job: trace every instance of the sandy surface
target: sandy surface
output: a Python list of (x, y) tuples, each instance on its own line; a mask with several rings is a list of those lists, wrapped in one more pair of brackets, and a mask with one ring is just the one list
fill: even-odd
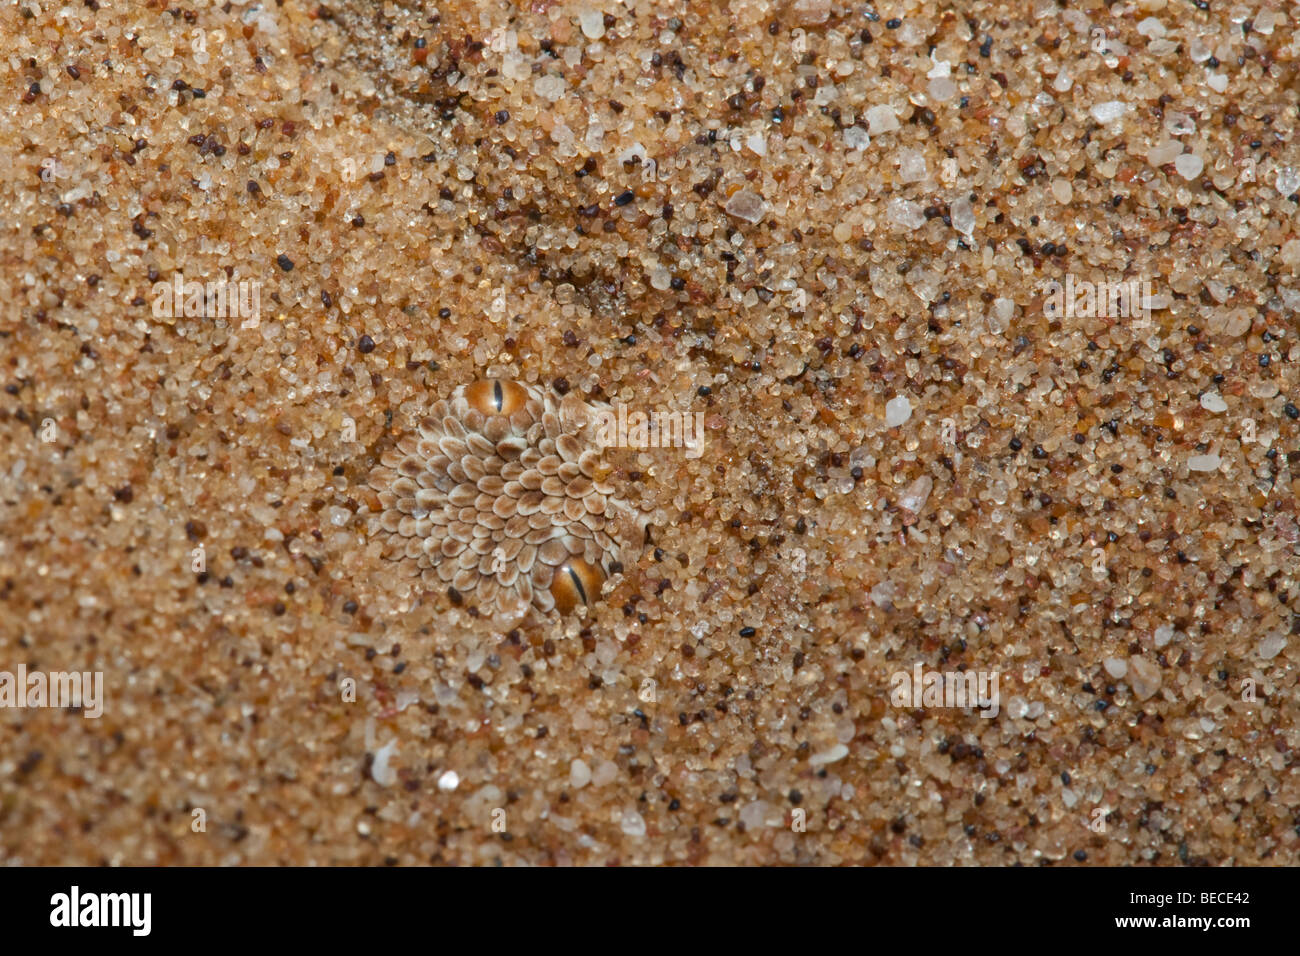
[[(0, 861), (26, 864), (1297, 863), (1298, 436), (1297, 11), (1279, 0), (965, 3), (490, 3), (42, 4), (21, 0), (0, 10), (6, 49), (0, 92), (0, 670), (102, 672), (102, 716), (55, 708), (0, 709)], [(370, 473), (452, 389), (490, 375), (632, 411), (702, 413), (704, 448), (609, 448), (609, 479), (647, 525), (586, 615), (537, 614), (510, 626), (383, 556)], [(998, 678), (997, 716), (893, 695), (917, 668)], [(258, 315), (160, 314), (159, 297), (176, 281), (255, 283)], [(1049, 281), (1150, 284), (1150, 315), (1052, 308)]]

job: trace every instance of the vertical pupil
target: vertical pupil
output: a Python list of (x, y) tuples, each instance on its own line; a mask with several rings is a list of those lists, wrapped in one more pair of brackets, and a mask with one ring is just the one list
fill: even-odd
[(575, 570), (570, 566), (567, 570), (575, 588), (583, 605), (588, 604), (587, 596), (581, 580)]
[(493, 381), (493, 394), (492, 399), (495, 409), (499, 412), (503, 409), (504, 401), (504, 395), (499, 381)]

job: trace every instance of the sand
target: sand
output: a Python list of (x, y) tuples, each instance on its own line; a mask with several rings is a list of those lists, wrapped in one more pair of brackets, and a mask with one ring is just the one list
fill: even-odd
[[(39, 5), (23, 0), (0, 11), (7, 64), (0, 84), (0, 671), (101, 673), (103, 708), (0, 706), (0, 862), (23, 864), (1239, 864), (1297, 863), (1300, 478), (1297, 12), (1286, 2), (864, 3), (298, 3)], [(610, 480), (646, 527), (590, 609), (504, 623), (385, 557), (370, 474), (437, 401), (481, 378), (503, 378), (660, 421), (603, 452)], [(673, 413), (704, 424), (703, 445), (658, 440)]]

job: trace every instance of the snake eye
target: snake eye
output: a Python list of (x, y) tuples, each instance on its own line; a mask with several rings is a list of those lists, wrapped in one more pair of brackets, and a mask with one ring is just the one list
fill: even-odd
[(563, 614), (567, 614), (579, 605), (586, 606), (599, 597), (604, 575), (600, 569), (579, 558), (572, 558), (555, 569), (550, 591), (558, 610)]
[(469, 385), (465, 391), (465, 399), (469, 406), (485, 415), (497, 415), (510, 416), (524, 407), (528, 397), (526, 390), (515, 382), (498, 380), (480, 380)]

